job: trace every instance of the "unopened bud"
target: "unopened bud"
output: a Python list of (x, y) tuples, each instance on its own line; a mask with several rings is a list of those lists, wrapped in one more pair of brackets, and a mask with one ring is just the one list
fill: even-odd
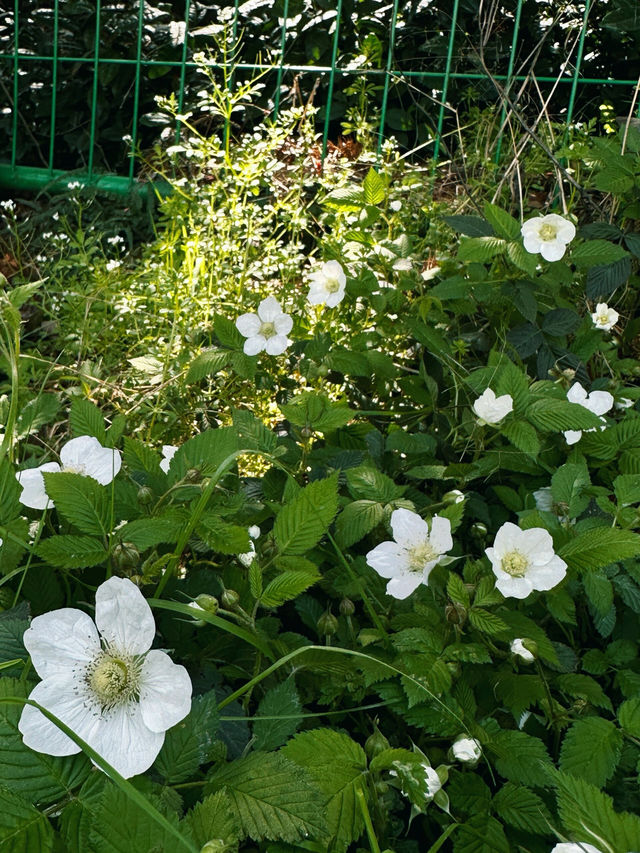
[(471, 527), (470, 532), (473, 537), (479, 539), (483, 539), (487, 536), (488, 530), (485, 524), (479, 522), (475, 522)]
[(138, 501), (141, 505), (145, 506), (149, 504), (153, 501), (154, 494), (151, 488), (147, 486), (143, 486), (139, 488), (137, 495)]
[(330, 610), (326, 610), (319, 618), (317, 622), (317, 627), (320, 634), (326, 636), (330, 636), (336, 633), (338, 629), (338, 619), (332, 614)]
[(364, 745), (366, 755), (371, 759), (390, 748), (390, 744), (387, 738), (376, 727), (374, 731), (367, 739)]
[(195, 600), (195, 603), (203, 610), (212, 614), (216, 614), (219, 608), (219, 603), (217, 598), (209, 594), (204, 593), (198, 595)]
[(339, 611), (341, 615), (346, 616), (350, 616), (354, 614), (355, 610), (354, 602), (347, 598), (341, 600), (339, 607)]
[(205, 844), (201, 849), (200, 853), (226, 853), (228, 847), (224, 840), (220, 839), (212, 839)]
[(185, 476), (185, 481), (189, 483), (196, 483), (200, 482), (202, 476), (201, 471), (197, 468), (193, 468), (188, 470)]
[(450, 602), (445, 607), (445, 614), (447, 621), (453, 624), (463, 624), (467, 617), (467, 609), (459, 602)]
[(442, 502), (446, 505), (452, 505), (461, 503), (465, 500), (465, 496), (462, 491), (456, 489), (449, 491), (443, 495)]
[(137, 547), (132, 542), (119, 542), (114, 548), (112, 554), (112, 559), (115, 566), (119, 571), (126, 572), (138, 566), (140, 559), (140, 553)]
[(239, 594), (235, 590), (231, 589), (225, 589), (221, 595), (221, 601), (224, 607), (228, 609), (233, 609), (239, 604), (240, 598)]

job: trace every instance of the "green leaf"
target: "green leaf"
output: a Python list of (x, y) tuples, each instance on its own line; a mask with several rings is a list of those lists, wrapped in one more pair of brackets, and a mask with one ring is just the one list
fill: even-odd
[(22, 491), (22, 489), (16, 478), (14, 469), (6, 456), (0, 459), (0, 524), (5, 525), (9, 525), (22, 511), (22, 506), (19, 501), (19, 496)]
[(363, 749), (345, 734), (329, 729), (316, 729), (296, 736), (281, 750), (282, 754), (306, 770), (315, 784), (323, 792), (322, 806), (328, 822), (330, 835), (337, 840), (338, 849), (345, 850), (349, 844), (358, 839), (364, 828), (362, 813), (357, 801), (356, 789), (363, 787), (367, 763)]
[(468, 613), (469, 621), (473, 627), (482, 632), (490, 635), (494, 635), (503, 631), (508, 630), (507, 624), (498, 616), (482, 608), (474, 606)]
[(585, 242), (572, 248), (571, 255), (571, 262), (575, 264), (579, 269), (584, 269), (597, 265), (604, 265), (611, 264), (624, 258), (628, 258), (628, 252), (621, 246), (603, 239), (593, 239)]
[(586, 571), (598, 569), (628, 558), (640, 556), (640, 536), (630, 531), (607, 527), (598, 527), (580, 533), (572, 540), (559, 549), (558, 554), (570, 567), (579, 571)]
[(234, 321), (222, 314), (217, 314), (214, 318), (213, 325), (215, 334), (223, 346), (233, 350), (242, 350), (243, 346), (244, 338), (240, 333), (237, 328)]
[(575, 518), (583, 512), (589, 504), (590, 497), (583, 494), (584, 488), (590, 485), (589, 471), (585, 462), (575, 463), (566, 463), (556, 470), (551, 480), (552, 498), (555, 503), (561, 505), (563, 515), (567, 515), (571, 518)]
[(338, 516), (336, 522), (336, 541), (342, 547), (349, 547), (359, 541), (376, 527), (384, 519), (384, 508), (381, 503), (374, 500), (359, 500), (346, 505)]
[[(301, 706), (294, 680), (290, 678), (266, 692), (258, 707), (257, 716), (253, 724), (254, 747), (256, 750), (269, 751), (279, 748), (294, 734), (302, 721), (300, 714)], [(273, 717), (276, 719), (259, 719), (262, 717)]]
[(278, 406), (287, 419), (296, 426), (312, 431), (328, 432), (340, 428), (353, 419), (356, 413), (344, 404), (334, 402), (325, 395), (315, 392), (304, 392), (294, 398), (292, 402)]
[(7, 853), (48, 853), (53, 849), (54, 835), (51, 825), (45, 816), (24, 799), (5, 787), (0, 787), (0, 848)]
[(489, 749), (496, 754), (495, 764), (497, 771), (504, 777), (511, 781), (534, 786), (545, 786), (548, 782), (546, 771), (551, 765), (547, 751), (542, 741), (521, 731), (512, 730), (499, 732), (488, 745)]
[(379, 173), (371, 166), (363, 182), (364, 202), (368, 205), (375, 205), (379, 204), (385, 199), (386, 193), (386, 183)]
[(506, 241), (494, 236), (483, 236), (461, 239), (458, 251), (457, 259), (462, 262), (487, 262), (504, 253), (507, 247)]
[(338, 477), (337, 473), (323, 480), (314, 481), (303, 489), (287, 504), (278, 513), (273, 530), (277, 545), (281, 554), (303, 554), (315, 546), (327, 531), (337, 510), (337, 497)]
[(492, 804), (499, 816), (508, 824), (524, 831), (542, 835), (548, 835), (551, 816), (543, 800), (531, 790), (523, 786), (508, 782), (495, 796)]
[(511, 849), (501, 824), (487, 813), (474, 815), (467, 821), (459, 827), (454, 836), (453, 853), (510, 853)]
[(450, 571), (447, 583), (447, 595), (451, 601), (460, 603), (466, 608), (468, 608), (470, 603), (469, 592), (462, 579), (460, 576)]
[(468, 237), (475, 237), (490, 236), (494, 233), (491, 225), (482, 218), (478, 216), (468, 215), (448, 215), (441, 218), (454, 230)]
[(111, 530), (110, 490), (92, 478), (80, 474), (65, 472), (52, 472), (43, 474), (47, 495), (54, 501), (57, 511), (71, 524), (84, 533), (96, 536), (106, 536)]
[(640, 850), (640, 817), (623, 812), (614, 812), (612, 799), (582, 778), (556, 771), (551, 774), (557, 789), (557, 802), (559, 815), (565, 830), (576, 841), (582, 841), (602, 848), (602, 841), (606, 842), (617, 853)]
[(542, 334), (539, 328), (534, 323), (528, 322), (510, 329), (507, 335), (507, 339), (521, 358), (525, 359), (537, 352), (544, 342)]
[(487, 221), (491, 224), (496, 235), (508, 240), (518, 240), (521, 235), (521, 228), (520, 223), (509, 214), (501, 208), (486, 201), (484, 207), (484, 214)]
[[(522, 243), (518, 240), (513, 240), (507, 244), (506, 250), (508, 259), (519, 269), (525, 272), (531, 277), (535, 276), (538, 261), (537, 256), (527, 252)], [(532, 317), (526, 317), (535, 321), (535, 312)]]
[(159, 466), (160, 459), (160, 455), (146, 444), (136, 439), (130, 438), (125, 436), (124, 441), (124, 445), (123, 460), (126, 466), (133, 472), (141, 472), (161, 476), (161, 470)]
[(20, 440), (37, 432), (41, 427), (53, 422), (60, 408), (60, 402), (57, 395), (44, 393), (31, 400), (24, 406), (17, 419), (15, 427), (14, 438)]
[(575, 332), (581, 322), (580, 316), (573, 310), (562, 308), (551, 310), (545, 314), (542, 324), (542, 331), (546, 334), (557, 337), (561, 337)]
[(526, 410), (526, 417), (536, 428), (544, 432), (555, 432), (567, 430), (583, 430), (601, 426), (599, 417), (581, 405), (557, 399), (540, 399), (533, 402)]
[(640, 502), (640, 475), (636, 474), (621, 474), (614, 479), (613, 484), (617, 501), (620, 506), (630, 506)]
[(184, 819), (184, 823), (190, 828), (194, 842), (198, 848), (203, 847), (211, 840), (221, 840), (230, 851), (239, 839), (239, 827), (228, 796), (225, 791), (221, 790), (199, 802), (188, 812)]
[(525, 453), (536, 456), (540, 453), (541, 446), (537, 431), (531, 424), (523, 420), (512, 419), (500, 426), (500, 431), (516, 448)]
[(249, 552), (251, 548), (251, 540), (246, 527), (229, 523), (223, 520), (213, 512), (203, 515), (196, 529), (197, 532), (212, 550), (224, 554), (244, 554)]
[(160, 544), (175, 544), (179, 539), (182, 531), (188, 520), (181, 512), (173, 511), (157, 517), (137, 519), (126, 524), (118, 529), (118, 538), (124, 542), (130, 542), (142, 551)]
[(406, 487), (399, 486), (389, 477), (371, 466), (359, 466), (345, 471), (348, 488), (353, 497), (359, 500), (377, 501), (383, 504), (396, 500), (404, 494)]
[(582, 580), (586, 594), (593, 608), (604, 617), (610, 611), (614, 601), (614, 592), (612, 582), (600, 570), (592, 570), (587, 572), (582, 576)]
[(100, 541), (95, 538), (87, 536), (61, 535), (55, 535), (41, 541), (35, 552), (43, 560), (56, 568), (75, 569), (93, 567), (105, 561), (108, 557), (108, 553)]
[(106, 446), (107, 442), (107, 438), (103, 415), (99, 408), (87, 399), (79, 397), (74, 397), (71, 404), (69, 419), (70, 428), (74, 437), (85, 435), (93, 436), (99, 441), (101, 445)]
[(612, 722), (598, 717), (588, 717), (574, 722), (564, 737), (560, 754), (559, 766), (562, 771), (578, 776), (599, 787), (603, 787), (612, 777), (620, 759), (623, 738), (621, 733)]
[(217, 429), (209, 429), (202, 433), (193, 437), (179, 447), (172, 460), (169, 474), (170, 482), (174, 483), (184, 478), (188, 470), (196, 469), (205, 476), (214, 474), (225, 460), (229, 459), (238, 449), (236, 430), (232, 427), (222, 427)]
[(322, 794), (312, 782), (309, 774), (295, 763), (287, 758), (285, 754), (256, 752), (214, 770), (209, 776), (208, 787), (214, 791), (224, 788), (232, 804), (243, 834), (259, 842), (265, 838), (293, 843), (309, 836), (313, 839), (325, 839), (327, 834), (326, 819), (322, 805)]
[[(153, 820), (141, 806), (134, 802), (122, 791), (113, 784), (109, 784), (105, 789), (93, 816), (91, 827), (91, 845), (96, 853), (148, 853), (167, 850), (176, 851), (176, 838)], [(177, 819), (170, 813), (167, 818), (177, 825)]]
[(591, 300), (595, 300), (603, 296), (609, 295), (618, 287), (625, 283), (631, 274), (631, 258), (627, 256), (611, 264), (600, 266), (594, 266), (589, 269), (587, 274), (585, 290), (587, 298)]
[(635, 737), (640, 737), (640, 698), (634, 697), (623, 702), (619, 707), (617, 713), (619, 723), (621, 727), (626, 733)]
[(248, 410), (244, 409), (233, 409), (233, 425), (237, 431), (239, 446), (244, 449), (252, 449), (272, 453), (277, 445), (278, 438), (274, 431), (268, 427)]
[(590, 677), (582, 674), (574, 673), (559, 674), (555, 679), (554, 684), (555, 688), (575, 698), (579, 698), (588, 701), (594, 706), (604, 708), (610, 711), (613, 711), (611, 701), (605, 693), (599, 683)]
[(284, 571), (269, 582), (260, 596), (260, 603), (267, 607), (277, 607), (287, 601), (294, 599), (320, 579), (320, 575), (314, 564), (315, 573), (311, 573), (306, 567), (298, 570), (288, 570)]
[(167, 732), (163, 746), (154, 764), (154, 768), (160, 773), (169, 784), (179, 783), (191, 777), (201, 765), (208, 761), (209, 754), (215, 740), (218, 729), (217, 701), (213, 690), (194, 699), (189, 715)]
[(193, 384), (201, 381), (206, 377), (215, 375), (228, 364), (230, 352), (224, 350), (210, 349), (201, 353), (193, 360), (189, 366), (185, 379), (186, 384)]

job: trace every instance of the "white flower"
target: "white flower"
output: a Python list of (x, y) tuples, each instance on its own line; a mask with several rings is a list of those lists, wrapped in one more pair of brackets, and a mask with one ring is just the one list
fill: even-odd
[[(597, 415), (601, 416), (610, 410), (614, 403), (614, 398), (608, 391), (593, 391), (589, 395), (578, 381), (567, 391), (567, 398), (569, 402), (578, 404), (582, 406)], [(580, 439), (582, 435), (582, 430), (568, 430), (563, 432), (565, 439), (569, 445), (577, 443)], [(590, 432), (595, 431), (595, 427), (585, 431)]]
[[(250, 541), (250, 550), (246, 552), (237, 555), (238, 560), (246, 567), (249, 567), (253, 562), (256, 557), (256, 549), (254, 543)], [(257, 539), (260, 535), (260, 527), (256, 525), (253, 525), (248, 528), (248, 533), (251, 539)]]
[(426, 764), (422, 764), (425, 773), (427, 790), (426, 798), (428, 801), (432, 800), (436, 793), (442, 788), (442, 784), (436, 770)]
[(506, 597), (525, 598), (534, 590), (549, 590), (558, 584), (566, 575), (567, 564), (554, 553), (552, 536), (542, 528), (531, 528), (523, 531), (516, 525), (510, 522), (505, 522), (496, 534), (493, 546), (484, 550), (491, 562), (493, 571), (496, 576), (496, 588)]
[(108, 260), (106, 264), (106, 270), (109, 272), (113, 271), (121, 266), (121, 261), (116, 259)]
[(430, 531), (428, 524), (416, 513), (403, 508), (394, 511), (391, 516), (391, 526), (395, 542), (385, 541), (366, 554), (366, 561), (381, 577), (391, 579), (387, 586), (386, 593), (398, 599), (405, 599), (422, 583), (427, 584), (429, 575), (432, 569), (443, 560), (443, 555), (453, 547), (450, 520), (436, 515), (432, 518)]
[(342, 267), (339, 262), (333, 260), (323, 263), (319, 271), (314, 272), (310, 276), (311, 285), (308, 296), (309, 303), (313, 305), (324, 304), (328, 307), (336, 307), (342, 300), (345, 294), (346, 276)]
[(248, 533), (251, 538), (256, 539), (260, 537), (261, 531), (259, 525), (253, 525), (248, 528)]
[(585, 842), (578, 843), (560, 843), (555, 845), (551, 852), (552, 853), (603, 853), (597, 847)]
[(166, 445), (162, 445), (162, 459), (159, 464), (159, 466), (164, 473), (168, 473), (169, 471), (171, 461), (178, 449), (178, 446)]
[(567, 244), (573, 240), (576, 234), (576, 229), (572, 222), (556, 214), (549, 214), (545, 216), (532, 218), (523, 223), (521, 230), (525, 251), (534, 254), (540, 253), (546, 261), (558, 261), (564, 256)]
[(544, 487), (533, 492), (536, 508), (540, 511), (553, 512), (553, 504), (552, 491), (551, 487)]
[(482, 748), (480, 742), (474, 738), (469, 738), (463, 735), (458, 738), (452, 745), (452, 754), (457, 760), (463, 763), (474, 763), (478, 761), (482, 753)]
[(611, 308), (610, 309), (606, 303), (598, 303), (596, 306), (596, 312), (591, 314), (593, 322), (596, 327), (605, 331), (609, 331), (615, 326), (619, 319), (619, 315), (618, 312)]
[(93, 478), (102, 485), (108, 485), (121, 469), (121, 456), (117, 449), (103, 447), (95, 437), (85, 435), (72, 439), (63, 446), (60, 452), (61, 465), (55, 462), (46, 463), (40, 466), (18, 472), (16, 476), (23, 489), (19, 499), (25, 506), (37, 509), (44, 509), (55, 504), (46, 495), (43, 473), (61, 471), (81, 474)]
[(513, 398), (508, 394), (497, 397), (491, 389), (487, 388), (479, 398), (474, 403), (472, 407), (474, 412), (478, 416), (480, 424), (497, 424), (508, 414), (513, 410)]
[[(112, 577), (98, 587), (96, 593), (95, 622), (81, 610), (65, 608), (37, 616), (24, 634), (24, 643), (35, 669), (42, 679), (28, 697), (54, 714), (127, 779), (151, 767), (163, 744), (165, 731), (188, 715), (191, 705), (191, 681), (184, 667), (174, 664), (165, 652), (158, 650), (149, 651), (155, 635), (155, 623), (150, 607), (137, 587), (128, 579)], [(25, 705), (18, 726), (27, 747), (56, 757), (80, 753), (80, 748), (35, 708)]]
[(257, 313), (246, 313), (237, 318), (236, 326), (241, 334), (247, 339), (244, 344), (244, 351), (246, 355), (253, 356), (264, 350), (271, 355), (281, 355), (291, 343), (287, 337), (293, 326), (293, 321), (291, 317), (283, 312), (278, 301), (274, 297), (270, 296), (260, 302)]
[(511, 642), (510, 647), (512, 654), (520, 657), (524, 661), (528, 663), (533, 662), (535, 659), (534, 655), (524, 646), (522, 638), (516, 638)]

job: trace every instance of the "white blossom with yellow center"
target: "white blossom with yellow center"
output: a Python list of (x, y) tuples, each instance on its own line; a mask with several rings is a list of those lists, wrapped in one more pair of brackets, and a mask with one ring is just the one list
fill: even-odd
[(264, 350), (271, 355), (279, 355), (285, 352), (291, 342), (287, 337), (293, 326), (293, 321), (290, 315), (284, 313), (277, 299), (271, 296), (260, 302), (256, 313), (244, 313), (236, 319), (236, 326), (239, 332), (247, 339), (244, 343), (244, 354), (254, 356)]
[(549, 214), (545, 216), (532, 218), (523, 223), (521, 230), (525, 250), (532, 254), (541, 254), (544, 259), (551, 262), (560, 260), (564, 256), (567, 244), (573, 240), (576, 234), (576, 229), (572, 222), (557, 214)]
[(619, 319), (619, 313), (605, 303), (597, 303), (595, 312), (591, 314), (594, 325), (599, 329), (606, 331), (610, 331), (617, 323)]
[(23, 489), (19, 499), (24, 506), (41, 510), (55, 505), (46, 493), (43, 473), (56, 473), (60, 472), (75, 473), (92, 478), (102, 485), (110, 484), (121, 468), (121, 456), (117, 449), (103, 447), (95, 437), (85, 435), (72, 439), (61, 448), (60, 455), (61, 464), (52, 462), (18, 472), (16, 476)]
[(435, 515), (431, 522), (431, 528), (417, 513), (402, 508), (394, 511), (391, 516), (391, 527), (395, 541), (387, 541), (380, 544), (366, 555), (367, 564), (384, 578), (390, 579), (386, 590), (388, 594), (398, 599), (405, 599), (421, 584), (427, 584), (430, 573), (434, 567), (445, 559), (445, 553), (453, 547), (450, 520)]
[[(112, 577), (97, 588), (96, 595), (95, 622), (81, 610), (65, 608), (37, 616), (24, 634), (24, 643), (36, 671), (42, 679), (28, 697), (56, 716), (126, 778), (142, 773), (154, 762), (164, 742), (165, 731), (188, 715), (191, 705), (191, 681), (184, 667), (174, 664), (164, 651), (150, 649), (155, 633), (155, 624), (151, 609), (138, 588), (128, 579)], [(32, 706), (25, 706), (18, 725), (26, 745), (36, 751), (56, 756), (80, 753), (80, 747)]]
[(544, 528), (532, 528), (523, 531), (516, 525), (507, 521), (498, 531), (492, 547), (485, 549), (496, 578), (496, 587), (505, 597), (526, 598), (533, 590), (549, 590), (562, 581), (566, 574), (567, 564), (554, 553), (552, 536)]
[(328, 307), (335, 307), (344, 299), (346, 284), (346, 276), (340, 263), (335, 260), (324, 262), (320, 269), (309, 276), (311, 284), (308, 296), (308, 302), (313, 305), (324, 304)]

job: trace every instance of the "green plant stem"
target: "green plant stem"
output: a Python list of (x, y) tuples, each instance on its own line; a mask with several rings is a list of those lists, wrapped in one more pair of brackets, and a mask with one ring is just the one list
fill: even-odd
[(371, 853), (380, 853), (380, 848), (375, 833), (364, 792), (361, 786), (357, 786), (355, 789), (356, 796), (363, 818), (371, 850)]

